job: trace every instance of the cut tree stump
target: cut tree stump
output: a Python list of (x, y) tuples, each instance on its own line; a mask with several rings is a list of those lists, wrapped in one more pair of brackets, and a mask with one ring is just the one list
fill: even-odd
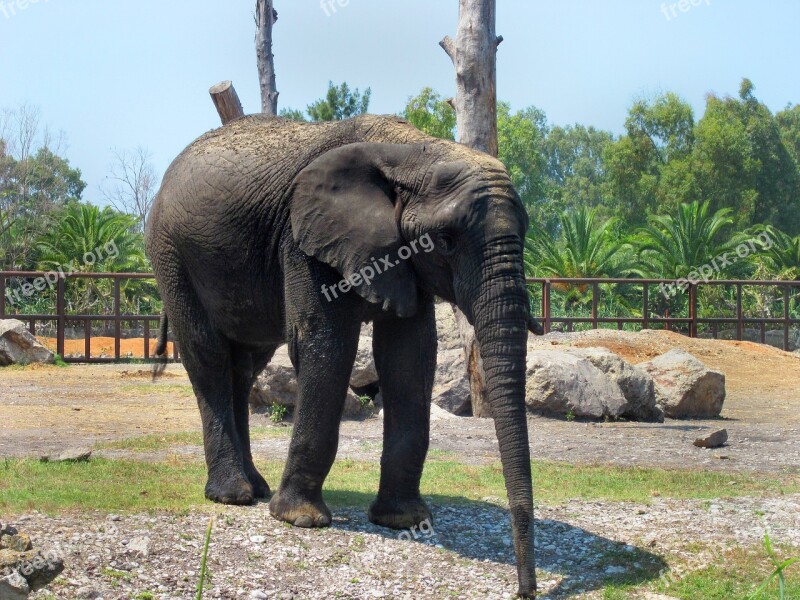
[(209, 92), (219, 115), (223, 125), (244, 116), (244, 112), (237, 93), (231, 81), (227, 80), (219, 83), (211, 87)]

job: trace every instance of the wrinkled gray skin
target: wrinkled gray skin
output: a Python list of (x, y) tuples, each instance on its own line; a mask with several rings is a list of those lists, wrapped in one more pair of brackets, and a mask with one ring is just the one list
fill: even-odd
[[(177, 339), (201, 410), (208, 475), (206, 497), (221, 503), (248, 504), (271, 493), (252, 461), (248, 427), (248, 395), (255, 378), (285, 341), (298, 375), (299, 400), (285, 473), (269, 505), (273, 517), (303, 527), (330, 525), (331, 515), (320, 493), (337, 451), (339, 425), (362, 322), (374, 321), (374, 352), (385, 405), (384, 440), (379, 491), (368, 512), (371, 522), (393, 528), (408, 528), (431, 517), (418, 489), (429, 440), (429, 410), (436, 358), (434, 294), (458, 305), (475, 326), (483, 359), (509, 499), (521, 595), (535, 593), (532, 490), (524, 390), (525, 361), (529, 311), (522, 263), (527, 216), (502, 164), (487, 155), (425, 135), (397, 118), (365, 116), (337, 123), (308, 124), (251, 115), (198, 138), (171, 164), (147, 223), (147, 248), (164, 302), (168, 321)], [(387, 254), (395, 265), (369, 282), (353, 279), (354, 289), (326, 298), (321, 286), (333, 287), (368, 265), (380, 265)], [(417, 253), (398, 263), (398, 250), (416, 241)], [(420, 246), (422, 238), (432, 242), (428, 253)]]

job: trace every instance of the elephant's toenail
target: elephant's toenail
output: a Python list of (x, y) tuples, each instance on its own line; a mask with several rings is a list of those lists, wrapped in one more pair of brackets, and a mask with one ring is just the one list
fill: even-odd
[(305, 528), (309, 528), (313, 526), (313, 521), (311, 517), (306, 515), (303, 515), (294, 520), (294, 526)]

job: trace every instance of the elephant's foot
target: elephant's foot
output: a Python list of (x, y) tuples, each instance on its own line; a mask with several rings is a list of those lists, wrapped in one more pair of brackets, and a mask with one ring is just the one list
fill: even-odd
[(249, 505), (254, 503), (255, 497), (254, 486), (240, 474), (223, 479), (210, 475), (205, 488), (205, 494), (206, 498), (214, 502), (232, 505)]
[(428, 506), (421, 498), (396, 502), (390, 502), (377, 498), (369, 508), (368, 517), (372, 523), (393, 529), (410, 529), (417, 526), (426, 521), (431, 522), (432, 516)]
[(270, 497), (271, 493), (270, 487), (264, 478), (253, 465), (246, 465), (245, 471), (248, 479), (251, 484), (253, 489), (254, 497), (258, 499), (265, 499)]
[(331, 512), (322, 500), (313, 501), (280, 489), (272, 498), (269, 505), (271, 515), (275, 518), (298, 527), (308, 528), (313, 527), (329, 527), (333, 518)]

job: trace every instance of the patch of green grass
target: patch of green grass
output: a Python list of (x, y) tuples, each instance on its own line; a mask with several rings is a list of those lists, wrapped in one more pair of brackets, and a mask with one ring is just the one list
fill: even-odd
[[(96, 458), (86, 463), (44, 463), (29, 459), (6, 459), (0, 462), (0, 512), (19, 512), (35, 509), (50, 512), (68, 509), (114, 511), (166, 510), (179, 512), (198, 507), (214, 510), (214, 505), (204, 499), (203, 491), (206, 480), (206, 466), (200, 459), (147, 462)], [(728, 485), (732, 475), (707, 472), (571, 465), (537, 462), (533, 466), (536, 502), (549, 505), (557, 504), (572, 498), (613, 501), (647, 502), (654, 494), (675, 498), (699, 498), (790, 493), (798, 491), (798, 481), (780, 481), (766, 477), (736, 475), (737, 486)], [(434, 460), (426, 463), (422, 484), (422, 494), (431, 498), (434, 503), (461, 503), (489, 497), (505, 498), (505, 488), (500, 465), (478, 466)], [(375, 462), (361, 462), (345, 459), (336, 462), (326, 482), (325, 498), (332, 507), (368, 505), (378, 489), (379, 465)], [(268, 481), (278, 483), (284, 466), (282, 461), (268, 461), (258, 465)]]
[[(754, 548), (737, 548), (717, 557), (711, 564), (704, 568), (688, 572), (682, 577), (675, 576), (659, 582), (658, 588), (661, 593), (687, 600), (726, 600), (735, 599), (774, 600), (780, 598), (778, 581), (774, 580), (761, 592), (756, 591), (775, 569), (761, 546)], [(800, 599), (800, 567), (796, 564), (785, 570), (785, 599)], [(783, 547), (775, 552), (782, 557), (798, 556), (800, 548)]]
[(68, 367), (68, 363), (65, 362), (63, 358), (60, 354), (55, 354), (54, 357), (54, 364), (58, 367), (62, 368), (64, 367)]
[[(127, 450), (133, 452), (150, 452), (165, 451), (177, 446), (203, 446), (202, 434), (199, 430), (195, 432), (181, 432), (162, 434), (152, 434), (108, 442), (96, 445), (98, 449), (119, 450)], [(289, 437), (292, 431), (292, 427), (252, 427), (251, 432), (251, 440)]]

